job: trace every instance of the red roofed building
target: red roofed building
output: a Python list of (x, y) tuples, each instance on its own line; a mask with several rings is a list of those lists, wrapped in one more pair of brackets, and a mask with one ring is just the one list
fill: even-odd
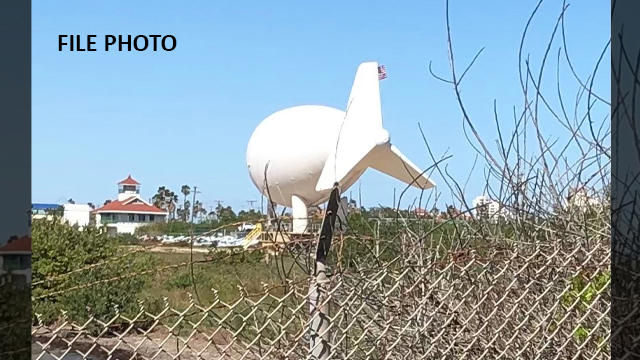
[(126, 233), (133, 234), (136, 228), (140, 226), (155, 222), (166, 222), (168, 213), (167, 211), (160, 209), (145, 201), (140, 196), (140, 188), (141, 184), (130, 176), (118, 183), (118, 198), (91, 212), (96, 216), (96, 224), (106, 226), (109, 233)]
[(131, 175), (127, 175), (129, 176), (125, 179), (119, 182), (118, 185), (124, 186), (125, 185), (136, 186), (140, 186), (141, 184), (132, 178)]
[(18, 286), (30, 286), (31, 280), (31, 238), (27, 236), (20, 237), (12, 236), (6, 244), (0, 247), (0, 286), (8, 282)]

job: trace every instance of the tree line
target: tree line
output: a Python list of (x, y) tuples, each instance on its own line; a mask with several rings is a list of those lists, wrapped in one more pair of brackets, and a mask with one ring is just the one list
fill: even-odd
[(153, 205), (168, 212), (169, 221), (191, 222), (194, 219), (205, 216), (207, 221), (214, 221), (218, 223), (231, 223), (237, 221), (248, 221), (257, 220), (263, 217), (261, 213), (252, 209), (247, 211), (242, 210), (237, 213), (233, 210), (231, 206), (224, 206), (219, 202), (215, 208), (210, 209), (206, 209), (200, 200), (190, 201), (188, 196), (193, 194), (192, 189), (189, 185), (182, 185), (180, 191), (182, 198), (177, 194), (165, 186), (160, 186), (155, 194), (152, 198)]

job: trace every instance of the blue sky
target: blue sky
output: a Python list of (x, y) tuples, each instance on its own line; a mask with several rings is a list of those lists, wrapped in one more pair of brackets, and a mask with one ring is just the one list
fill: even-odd
[[(418, 129), (419, 122), (435, 154), (449, 153), (448, 168), (452, 175), (464, 183), (475, 157), (462, 132), (462, 119), (451, 86), (432, 78), (427, 67), (432, 60), (434, 70), (446, 77), (448, 65), (443, 1), (352, 1), (303, 2), (299, 1), (157, 1), (151, 2), (113, 1), (103, 2), (38, 0), (33, 3), (33, 176), (33, 202), (63, 202), (67, 199), (98, 204), (115, 197), (116, 183), (130, 173), (143, 184), (142, 195), (149, 199), (162, 184), (178, 192), (181, 184), (198, 185), (205, 206), (213, 206), (218, 199), (238, 210), (248, 208), (247, 200), (261, 199), (250, 180), (245, 165), (245, 147), (254, 128), (269, 114), (286, 107), (303, 104), (319, 104), (344, 109), (358, 63), (374, 60), (386, 65), (388, 78), (381, 83), (384, 122), (394, 144), (423, 169), (432, 164)], [(537, 1), (453, 1), (450, 6), (452, 33), (458, 67), (463, 68), (481, 46), (486, 48), (462, 84), (465, 103), (482, 136), (491, 144), (496, 137), (493, 115), (494, 98), (505, 122), (512, 123), (512, 107), (522, 104), (518, 78), (518, 48), (522, 29)], [(609, 2), (581, 0), (571, 4), (566, 15), (567, 35), (576, 71), (584, 78), (590, 73), (610, 34)], [(98, 34), (98, 47), (104, 34), (173, 34), (179, 43), (173, 52), (57, 52), (57, 34)], [(542, 5), (525, 46), (533, 63), (539, 62), (561, 7), (561, 1), (547, 1)], [(371, 169), (361, 179), (363, 206), (392, 205), (394, 186), (399, 194), (404, 185)], [(596, 82), (598, 92), (609, 98), (608, 57)], [(468, 187), (469, 200), (482, 192), (482, 173), (476, 170)], [(409, 190), (401, 206), (407, 206), (420, 193)], [(448, 190), (442, 188), (441, 205), (452, 200)], [(556, 125), (551, 122), (544, 128), (553, 133)], [(575, 89), (567, 85), (568, 96), (575, 96)], [(444, 184), (438, 174), (433, 176), (437, 184)], [(554, 43), (554, 55), (561, 43)], [(351, 189), (357, 198), (357, 185)]]

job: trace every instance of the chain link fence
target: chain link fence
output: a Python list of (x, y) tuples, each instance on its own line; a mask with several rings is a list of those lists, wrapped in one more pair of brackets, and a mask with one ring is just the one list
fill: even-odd
[[(335, 255), (325, 284), (319, 284), (320, 302), (329, 306), (327, 322), (321, 337), (327, 340), (325, 359), (599, 359), (609, 358), (609, 238), (605, 235), (589, 237), (568, 233), (564, 239), (526, 244), (514, 242), (482, 246), (452, 247), (448, 251), (438, 252), (425, 246), (426, 239), (405, 233), (390, 241), (343, 236), (332, 249)], [(187, 305), (177, 306), (166, 299), (160, 310), (150, 312), (142, 302), (136, 315), (124, 315), (115, 308), (111, 318), (91, 317), (83, 323), (73, 322), (63, 313), (58, 322), (33, 326), (33, 358), (43, 359), (311, 359), (310, 324), (317, 315), (310, 306), (309, 289), (314, 283), (312, 276), (290, 276), (277, 284), (264, 284), (263, 291), (250, 293), (242, 287), (242, 279), (238, 279), (239, 296), (231, 301), (223, 301), (214, 293), (212, 302), (202, 303), (192, 296)], [(346, 261), (344, 247), (354, 243), (371, 245), (372, 251)], [(296, 257), (300, 260), (309, 254), (301, 249), (296, 252), (282, 250), (280, 254), (264, 261), (278, 261), (279, 256)], [(400, 245), (402, 252), (391, 259), (386, 249)], [(498, 242), (491, 238), (488, 244)]]
[[(444, 1), (449, 72), (428, 67), (431, 74), (452, 89), (462, 117), (462, 130), (477, 156), (466, 180), (454, 179), (445, 162), (449, 154), (436, 155), (418, 123), (432, 166), (428, 171), (442, 179), (436, 191), (450, 190), (453, 203), (441, 221), (410, 220), (400, 212), (390, 224), (370, 218), (332, 241), (325, 281), (318, 284), (314, 276), (312, 252), (316, 239), (300, 240), (278, 235), (262, 243), (271, 251), (251, 250), (278, 269), (278, 280), (263, 283), (262, 289), (248, 285), (257, 272), (197, 288), (194, 269), (202, 264), (193, 260), (167, 266), (145, 265), (143, 250), (131, 257), (117, 256), (118, 262), (130, 258), (139, 260), (136, 266), (82, 263), (72, 275), (56, 273), (58, 277), (83, 279), (64, 286), (48, 286), (58, 278), (38, 278), (34, 310), (57, 304), (60, 316), (37, 314), (32, 329), (34, 359), (330, 359), (610, 359), (611, 298), (610, 285), (611, 226), (610, 185), (609, 102), (596, 94), (592, 81), (610, 44), (606, 43), (589, 76), (581, 79), (575, 72), (568, 53), (564, 27), (566, 2), (562, 3), (545, 51), (525, 47), (540, 1), (522, 31), (517, 67), (524, 105), (505, 115), (493, 104), (496, 135), (485, 140), (475, 125), (488, 122), (487, 114), (472, 115), (462, 96), (461, 81), (485, 48), (461, 65), (455, 61), (449, 21), (449, 3)], [(111, 311), (92, 316), (78, 316), (78, 308), (66, 311), (60, 298), (72, 292), (82, 292), (82, 298), (100, 300), (109, 296), (108, 288), (101, 288), (100, 297), (90, 293), (96, 285), (122, 283), (122, 295), (140, 286), (134, 279), (147, 274), (174, 272), (184, 268), (192, 281), (192, 297), (185, 303), (166, 298), (160, 305), (121, 303)], [(509, 210), (509, 218), (494, 220), (466, 216), (478, 211), (469, 204), (468, 184), (477, 162), (485, 182), (484, 193)], [(415, 201), (419, 207), (437, 203), (440, 192), (432, 191)], [(43, 272), (58, 266), (53, 249), (43, 248), (52, 259)], [(234, 297), (220, 296), (223, 288), (237, 287)], [(550, 62), (555, 77), (541, 75)], [(569, 81), (576, 96), (560, 90)], [(102, 240), (96, 236), (90, 249), (102, 248)], [(403, 200), (404, 191), (394, 200), (394, 207)], [(529, 53), (538, 54), (540, 59), (530, 61)], [(54, 250), (67, 251), (65, 243)], [(93, 274), (109, 274), (105, 279)], [(89, 308), (97, 304), (82, 302)]]

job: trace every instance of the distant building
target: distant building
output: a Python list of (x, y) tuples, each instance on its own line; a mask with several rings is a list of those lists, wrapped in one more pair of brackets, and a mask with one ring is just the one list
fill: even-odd
[(90, 221), (90, 216), (92, 209), (88, 204), (74, 204), (68, 203), (63, 205), (63, 219), (71, 225), (77, 225), (80, 227), (84, 227), (88, 225)]
[(508, 210), (501, 204), (497, 201), (493, 200), (486, 195), (482, 195), (477, 197), (473, 200), (474, 214), (477, 218), (489, 220), (496, 221), (501, 218), (507, 218), (509, 214)]
[(17, 286), (29, 287), (31, 283), (31, 237), (24, 237), (12, 237), (5, 246), (0, 247), (0, 285), (11, 283)]
[(429, 217), (432, 215), (431, 211), (419, 207), (414, 210), (415, 215), (419, 217)]
[(62, 210), (62, 206), (58, 204), (38, 203), (33, 203), (32, 206), (31, 213), (32, 219), (53, 219), (54, 215), (62, 216), (63, 212)]
[(166, 222), (168, 213), (166, 211), (156, 207), (142, 199), (140, 195), (140, 188), (141, 184), (135, 180), (130, 176), (118, 183), (118, 194), (117, 199), (109, 202), (92, 212), (95, 216), (96, 226), (106, 226), (109, 233), (113, 234), (120, 233), (134, 234), (136, 228), (150, 223), (159, 222)]
[(585, 210), (589, 208), (594, 208), (602, 205), (600, 201), (595, 197), (590, 195), (584, 186), (576, 188), (570, 188), (568, 192), (567, 201), (567, 205), (571, 208)]
[(32, 206), (32, 219), (46, 219), (51, 220), (56, 216), (60, 217), (61, 221), (69, 223), (71, 225), (76, 225), (82, 228), (83, 227), (88, 225), (90, 221), (90, 216), (92, 209), (90, 205), (86, 204), (67, 203), (62, 205), (56, 204), (34, 203)]

